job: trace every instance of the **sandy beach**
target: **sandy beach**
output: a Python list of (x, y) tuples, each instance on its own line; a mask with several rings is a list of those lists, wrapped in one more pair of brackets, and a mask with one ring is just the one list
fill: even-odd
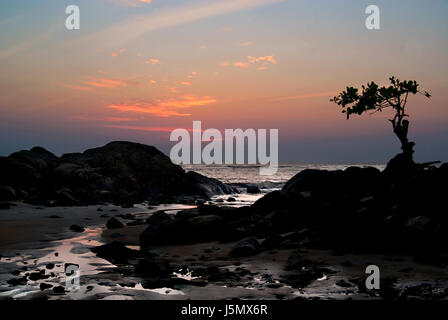
[[(167, 205), (151, 208), (144, 204), (127, 209), (111, 205), (105, 206), (43, 208), (17, 202), (10, 210), (0, 210), (0, 298), (5, 299), (157, 299), (344, 299), (380, 299), (377, 295), (361, 291), (351, 280), (362, 277), (366, 266), (373, 263), (381, 266), (383, 278), (398, 278), (401, 287), (422, 284), (443, 288), (448, 288), (447, 269), (424, 265), (414, 262), (410, 256), (384, 255), (343, 254), (322, 250), (299, 250), (302, 257), (322, 267), (325, 271), (322, 276), (301, 289), (293, 288), (284, 282), (284, 277), (292, 273), (284, 269), (294, 249), (274, 250), (243, 259), (229, 257), (229, 252), (235, 244), (214, 242), (190, 245), (172, 246), (155, 246), (150, 251), (171, 263), (175, 276), (185, 281), (173, 286), (147, 289), (142, 278), (135, 276), (126, 265), (114, 264), (95, 255), (90, 248), (118, 240), (133, 249), (139, 249), (138, 237), (146, 225), (129, 226), (116, 230), (108, 230), (105, 226), (110, 217), (116, 217), (125, 223), (124, 215), (131, 214), (137, 219), (147, 218), (155, 211), (162, 209), (174, 215), (178, 210), (193, 207), (182, 205)], [(63, 266), (68, 263), (79, 264), (80, 278), (80, 288), (56, 292), (52, 290), (41, 290), (41, 283), (54, 288), (67, 285)], [(217, 268), (228, 273), (217, 281), (200, 283), (193, 274), (196, 268)], [(11, 284), (7, 282), (35, 272), (43, 274), (39, 279)], [(84, 232), (74, 232), (69, 229), (74, 224), (85, 228)]]

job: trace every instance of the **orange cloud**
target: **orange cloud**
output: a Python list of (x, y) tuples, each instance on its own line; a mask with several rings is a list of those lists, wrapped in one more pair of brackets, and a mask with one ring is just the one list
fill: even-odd
[(250, 63), (265, 62), (271, 62), (273, 64), (277, 64), (277, 62), (273, 56), (271, 55), (267, 56), (263, 56), (259, 57), (248, 56), (248, 59)]
[(144, 64), (150, 64), (155, 65), (160, 63), (160, 61), (161, 60), (157, 59), (151, 58), (153, 59), (150, 59), (144, 62)]
[(86, 81), (83, 82), (83, 84), (91, 87), (100, 88), (104, 88), (113, 89), (121, 87), (126, 87), (137, 84), (137, 82), (128, 80), (121, 79), (103, 78), (93, 78), (93, 79)]
[(104, 89), (113, 89), (139, 85), (139, 82), (132, 80), (123, 79), (105, 78), (91, 78), (80, 83), (79, 85), (75, 84), (61, 85), (64, 87), (82, 91), (92, 91), (97, 88)]
[(197, 72), (194, 71), (192, 72), (191, 73), (188, 77), (190, 79), (191, 79), (198, 74), (197, 73)]
[(146, 103), (138, 103), (134, 104), (130, 104), (110, 105), (106, 106), (110, 109), (114, 109), (123, 112), (133, 112), (137, 113), (150, 114), (161, 117), (178, 116), (189, 116), (192, 114), (185, 113), (181, 113), (176, 111), (170, 110), (165, 109), (164, 107), (151, 105)]
[(183, 109), (200, 106), (205, 106), (213, 103), (217, 101), (212, 98), (207, 96), (203, 97), (197, 97), (193, 95), (185, 95), (180, 98), (176, 99), (162, 100), (157, 100), (153, 102), (138, 102), (119, 104), (112, 104), (107, 106), (107, 108), (117, 110), (123, 112), (133, 112), (138, 113), (149, 114), (161, 117), (178, 116), (189, 116), (192, 114), (183, 112), (179, 112), (172, 109)]
[[(278, 64), (274, 56), (270, 55), (268, 56), (262, 56), (258, 57), (248, 56), (248, 62), (238, 61), (234, 63), (233, 62), (233, 66), (240, 68), (244, 68), (244, 69), (248, 68), (250, 64), (254, 64), (261, 63), (261, 66), (256, 69), (260, 71), (268, 69), (266, 65), (270, 63), (274, 64)], [(228, 66), (228, 62), (224, 61), (225, 62), (221, 62), (221, 66), (225, 66), (224, 67)]]
[(240, 43), (240, 46), (245, 47), (250, 46), (254, 44), (252, 41), (248, 41)]
[(235, 67), (242, 68), (248, 68), (249, 64), (246, 62), (236, 62), (233, 64)]
[[(144, 131), (149, 132), (171, 132), (179, 128), (171, 127), (146, 127), (136, 126), (116, 125), (104, 125), (104, 127), (114, 128), (130, 130)], [(193, 129), (189, 128), (184, 129), (188, 131), (193, 133)]]
[(228, 61), (224, 61), (220, 63), (220, 66), (223, 67), (228, 67), (229, 66), (229, 62)]
[(124, 122), (135, 121), (139, 120), (138, 118), (134, 118), (116, 117), (93, 117), (89, 115), (85, 114), (79, 114), (81, 115), (77, 115), (71, 116), (71, 118), (76, 120), (93, 121), (97, 121), (116, 122)]
[(117, 57), (123, 53), (127, 52), (127, 49), (123, 48), (121, 49), (117, 52), (111, 54), (113, 55), (110, 56), (114, 57)]
[(193, 95), (184, 95), (183, 94), (182, 99), (174, 99), (163, 101), (158, 101), (159, 105), (164, 107), (185, 108), (193, 107), (198, 106), (203, 106), (217, 102), (214, 98), (207, 96), (200, 98)]
[(190, 86), (193, 84), (191, 82), (187, 81), (186, 81), (179, 82), (183, 85), (186, 86)]
[(81, 91), (91, 91), (94, 89), (91, 87), (87, 87), (79, 85), (62, 85), (62, 87), (73, 89)]
[(104, 121), (111, 122), (122, 122), (135, 121), (139, 120), (136, 118), (132, 118), (116, 117), (108, 117), (104, 118)]

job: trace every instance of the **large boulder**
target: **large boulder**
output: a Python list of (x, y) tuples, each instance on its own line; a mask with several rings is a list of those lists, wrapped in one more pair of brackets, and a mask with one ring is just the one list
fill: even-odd
[(140, 235), (139, 239), (139, 243), (142, 248), (159, 245), (180, 244), (186, 243), (186, 242), (191, 236), (188, 232), (188, 222), (183, 219), (171, 219), (167, 220), (164, 220), (160, 222), (149, 225)]
[[(194, 201), (198, 198), (208, 198), (215, 194), (224, 194), (236, 192), (233, 188), (222, 183), (215, 179), (211, 179), (194, 172), (185, 172), (180, 166), (173, 164), (169, 158), (154, 147), (136, 143), (119, 141), (110, 143), (102, 147), (87, 150), (82, 153), (65, 154), (60, 158), (40, 147), (35, 147), (30, 150), (25, 150), (13, 153), (8, 157), (0, 157), (0, 185), (9, 186), (26, 194), (23, 198), (30, 203), (46, 205), (51, 204), (60, 205), (93, 204), (108, 202), (127, 206), (147, 200), (154, 204), (179, 202), (188, 197)], [(62, 194), (58, 191), (68, 188), (71, 192)]]
[(189, 183), (196, 194), (206, 197), (211, 197), (212, 195), (238, 193), (237, 189), (223, 183), (216, 179), (206, 177), (200, 174), (193, 171), (190, 171), (186, 173)]
[(42, 174), (30, 165), (20, 160), (8, 157), (0, 157), (0, 185), (8, 185), (15, 188), (22, 188), (27, 189), (36, 186), (42, 178)]
[(117, 229), (124, 228), (124, 224), (117, 219), (118, 218), (113, 217), (107, 221), (106, 227), (109, 229)]
[(59, 158), (50, 152), (41, 147), (35, 147), (30, 150), (24, 150), (10, 154), (9, 158), (21, 161), (24, 163), (29, 165), (35, 169), (39, 171), (44, 171), (48, 170), (53, 167), (59, 163)]
[(242, 240), (235, 245), (231, 250), (229, 254), (230, 256), (235, 257), (246, 257), (255, 255), (259, 253), (261, 248), (259, 243), (257, 239), (253, 238), (248, 238)]
[(12, 187), (8, 186), (0, 186), (0, 201), (8, 201), (15, 200), (16, 198), (16, 193), (14, 189)]
[(112, 262), (116, 262), (125, 263), (130, 259), (134, 259), (140, 256), (140, 252), (136, 250), (131, 249), (127, 247), (121, 242), (116, 241), (111, 243), (96, 247), (91, 249), (92, 252), (96, 253), (98, 257), (105, 259)]
[(203, 216), (193, 217), (188, 220), (190, 236), (196, 241), (203, 241), (214, 240), (218, 237), (216, 236), (225, 229), (224, 219), (218, 216), (213, 215)]

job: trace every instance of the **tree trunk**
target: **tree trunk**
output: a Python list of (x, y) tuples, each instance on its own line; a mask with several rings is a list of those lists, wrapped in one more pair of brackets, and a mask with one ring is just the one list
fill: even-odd
[(413, 147), (414, 149), (415, 143), (413, 142), (408, 140), (408, 135), (409, 121), (407, 120), (398, 121), (394, 119), (392, 122), (394, 131), (401, 143), (401, 148), (403, 152), (403, 154), (409, 161), (413, 162), (413, 156), (414, 152)]

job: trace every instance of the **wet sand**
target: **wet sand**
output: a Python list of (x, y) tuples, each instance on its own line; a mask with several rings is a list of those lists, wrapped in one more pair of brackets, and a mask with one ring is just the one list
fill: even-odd
[[(199, 266), (214, 266), (231, 271), (241, 268), (251, 272), (239, 281), (219, 281), (202, 286), (188, 285), (179, 285), (174, 288), (145, 289), (142, 285), (142, 280), (126, 271), (125, 266), (117, 266), (97, 256), (89, 250), (96, 246), (116, 240), (124, 243), (134, 249), (138, 249), (138, 236), (147, 225), (132, 226), (108, 231), (104, 226), (110, 217), (131, 213), (137, 218), (146, 219), (152, 212), (162, 209), (172, 213), (192, 206), (172, 205), (150, 208), (144, 204), (128, 209), (112, 206), (98, 206), (59, 208), (39, 208), (35, 206), (18, 203), (9, 210), (0, 210), (0, 298), (5, 299), (157, 299), (290, 299), (300, 298), (321, 299), (379, 299), (375, 295), (364, 293), (348, 281), (364, 276), (366, 265), (375, 264), (380, 267), (382, 278), (398, 278), (401, 286), (427, 283), (443, 288), (448, 288), (448, 270), (416, 263), (408, 256), (366, 255), (335, 255), (328, 251), (316, 250), (301, 250), (301, 256), (323, 266), (330, 271), (304, 288), (296, 289), (289, 286), (283, 280), (290, 272), (285, 270), (287, 259), (293, 250), (279, 250), (261, 253), (253, 257), (234, 259), (227, 254), (235, 243), (223, 244), (215, 242), (194, 245), (153, 247), (153, 251), (169, 261), (174, 267), (193, 269)], [(80, 266), (80, 287), (56, 294), (51, 290), (40, 291), (40, 283), (66, 286), (64, 263), (74, 263)], [(41, 270), (47, 278), (11, 286), (7, 281)], [(69, 230), (73, 223), (86, 228), (84, 232), (78, 233)], [(191, 275), (178, 272), (176, 276), (192, 281)], [(54, 268), (48, 269), (48, 264), (54, 264)], [(348, 285), (340, 286), (343, 279)]]

